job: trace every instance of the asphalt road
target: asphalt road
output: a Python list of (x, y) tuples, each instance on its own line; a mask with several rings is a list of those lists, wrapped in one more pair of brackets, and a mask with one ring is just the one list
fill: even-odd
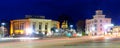
[(36, 40), (21, 40), (17, 42), (10, 42), (0, 43), (0, 48), (41, 48), (43, 47), (46, 48), (44, 47), (49, 48), (49, 46), (58, 45), (69, 44), (73, 42), (87, 41), (88, 39), (85, 38), (91, 38), (89, 37), (81, 37), (79, 38), (63, 38), (53, 39), (55, 38), (50, 39)]
[(54, 39), (48, 40), (50, 39), (46, 40), (22, 40), (19, 42), (12, 42), (4, 43), (0, 43), (0, 48), (120, 48), (119, 44), (120, 46), (120, 40), (119, 42), (120, 39), (106, 39), (104, 40), (99, 38), (101, 37), (82, 37), (80, 38), (66, 38)]
[(120, 48), (120, 38), (111, 38), (107, 39), (95, 40), (85, 42), (73, 44), (67, 45), (53, 46), (49, 47), (52, 48)]

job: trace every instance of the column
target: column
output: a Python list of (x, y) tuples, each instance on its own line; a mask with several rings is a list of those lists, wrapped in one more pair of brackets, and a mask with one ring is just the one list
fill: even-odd
[(42, 25), (42, 32), (46, 31), (45, 30), (45, 22), (43, 20)]
[(51, 22), (48, 22), (48, 30), (47, 28), (48, 32), (51, 32)]

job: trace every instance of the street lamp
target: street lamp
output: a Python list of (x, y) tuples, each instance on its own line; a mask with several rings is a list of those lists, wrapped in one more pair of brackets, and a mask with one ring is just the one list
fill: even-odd
[(70, 25), (71, 30), (73, 27), (73, 25)]
[(55, 32), (59, 32), (58, 28), (57, 30), (56, 28)]
[(4, 29), (5, 23), (3, 23), (5, 22), (1, 23), (1, 26), (3, 27), (3, 38), (5, 33), (4, 32), (5, 32)]

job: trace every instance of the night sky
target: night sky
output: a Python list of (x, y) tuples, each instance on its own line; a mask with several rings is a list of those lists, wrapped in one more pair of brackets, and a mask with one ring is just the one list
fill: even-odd
[(117, 24), (115, 25), (120, 25), (120, 0), (0, 0), (0, 19), (8, 19), (6, 20), (20, 19), (25, 17), (25, 15), (39, 15), (46, 16), (47, 19), (52, 19), (57, 20), (58, 18), (58, 16), (62, 15), (60, 14), (65, 14), (72, 18), (74, 22), (77, 22), (79, 20), (84, 20), (88, 18), (90, 19), (95, 14), (95, 10), (99, 9), (103, 10), (105, 15), (107, 16), (105, 17), (109, 17), (112, 18), (112, 23)]

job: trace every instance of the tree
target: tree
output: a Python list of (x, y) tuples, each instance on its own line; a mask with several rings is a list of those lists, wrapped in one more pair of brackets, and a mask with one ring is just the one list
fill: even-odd
[(84, 32), (85, 32), (85, 21), (84, 20), (80, 20), (76, 23), (77, 27), (77, 31), (81, 33)]

